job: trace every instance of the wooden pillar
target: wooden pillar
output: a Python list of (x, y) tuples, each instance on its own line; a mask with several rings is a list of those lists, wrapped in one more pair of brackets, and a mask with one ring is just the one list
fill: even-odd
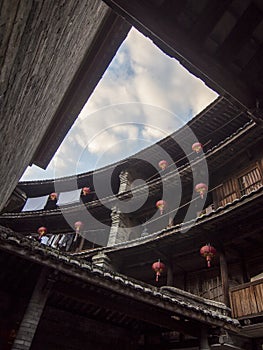
[(221, 276), (223, 295), (225, 305), (229, 307), (230, 306), (229, 295), (229, 286), (228, 269), (225, 255), (223, 250), (221, 250), (220, 253), (220, 266)]
[(81, 237), (81, 240), (78, 249), (77, 247), (77, 252), (81, 252), (83, 248), (85, 240), (84, 237)]
[(173, 227), (174, 225), (174, 215), (172, 214), (170, 214), (168, 220), (168, 227)]
[(241, 255), (241, 259), (242, 269), (243, 279), (243, 283), (246, 283), (250, 281), (250, 276), (247, 264), (243, 255), (242, 253)]
[(49, 273), (49, 269), (43, 268), (41, 272), (28, 305), (23, 318), (20, 325), (17, 335), (12, 346), (12, 350), (29, 350), (34, 336), (40, 320), (44, 308), (51, 288), (51, 284), (47, 279)]
[(202, 325), (201, 328), (200, 338), (200, 342), (199, 349), (202, 350), (210, 350), (210, 346), (208, 342), (208, 334), (207, 327), (204, 325)]
[(167, 285), (170, 286), (174, 286), (173, 270), (173, 268), (172, 264), (168, 264), (167, 269)]

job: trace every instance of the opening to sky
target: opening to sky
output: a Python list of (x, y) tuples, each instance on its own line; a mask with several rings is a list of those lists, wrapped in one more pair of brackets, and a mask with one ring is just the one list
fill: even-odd
[(53, 158), (46, 171), (36, 166), (28, 167), (21, 180), (26, 181), (62, 177), (87, 172), (115, 162), (132, 155), (172, 133), (182, 126), (214, 100), (218, 95), (206, 86), (202, 81), (191, 74), (175, 59), (165, 54), (147, 38), (132, 27), (126, 39), (122, 44), (102, 78)]

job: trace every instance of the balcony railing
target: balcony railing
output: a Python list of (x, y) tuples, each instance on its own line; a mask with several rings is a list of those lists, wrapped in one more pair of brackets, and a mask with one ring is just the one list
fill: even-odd
[(230, 289), (230, 301), (232, 312), (232, 316), (235, 318), (242, 318), (259, 316), (263, 315), (263, 279), (261, 279), (256, 281), (247, 283)]

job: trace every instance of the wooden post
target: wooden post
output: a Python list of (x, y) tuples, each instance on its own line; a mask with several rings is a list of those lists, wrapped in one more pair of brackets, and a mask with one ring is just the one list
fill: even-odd
[(243, 279), (243, 283), (246, 283), (250, 281), (250, 275), (249, 273), (247, 264), (243, 255), (242, 253), (241, 258), (242, 269)]
[(81, 252), (82, 251), (85, 240), (84, 237), (81, 237), (81, 240), (78, 248), (77, 249), (78, 252)]
[(172, 214), (170, 214), (168, 220), (168, 228), (173, 226), (174, 224), (174, 218)]
[(210, 350), (210, 347), (208, 341), (207, 327), (204, 325), (202, 325), (201, 328), (200, 338), (200, 342), (199, 349), (202, 350)]
[(220, 268), (222, 285), (223, 295), (225, 305), (229, 307), (230, 306), (229, 295), (229, 286), (228, 269), (225, 255), (223, 250), (221, 250), (220, 253)]
[(173, 273), (173, 269), (172, 264), (168, 264), (167, 269), (167, 285), (170, 286), (174, 286)]

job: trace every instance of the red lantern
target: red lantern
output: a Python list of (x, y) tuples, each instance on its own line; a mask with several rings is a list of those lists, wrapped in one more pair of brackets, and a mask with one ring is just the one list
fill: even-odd
[(156, 202), (156, 207), (160, 210), (160, 214), (162, 215), (164, 210), (166, 206), (166, 202), (164, 200), (160, 200)]
[(39, 235), (39, 239), (45, 235), (47, 234), (47, 228), (45, 227), (39, 227), (37, 231)]
[(51, 193), (49, 197), (50, 199), (50, 200), (54, 201), (57, 200), (58, 195), (56, 195), (58, 194), (54, 192), (52, 193)]
[(196, 152), (197, 153), (199, 153), (201, 151), (203, 147), (201, 143), (197, 142), (192, 145), (192, 150)]
[(208, 186), (207, 185), (203, 183), (200, 183), (195, 186), (196, 193), (197, 191), (200, 195), (201, 199), (203, 199), (206, 192), (207, 192), (208, 188)]
[(161, 274), (165, 269), (165, 264), (161, 262), (160, 261), (159, 259), (158, 261), (153, 263), (152, 265), (152, 269), (155, 271), (156, 275), (156, 281), (157, 283)]
[(79, 234), (80, 231), (83, 227), (84, 226), (82, 222), (80, 221), (76, 221), (78, 222), (75, 222), (74, 226), (77, 234)]
[(91, 191), (89, 187), (83, 187), (82, 190), (82, 194), (85, 196), (91, 193)]
[(158, 164), (161, 170), (165, 170), (167, 168), (168, 164), (169, 163), (165, 160), (161, 160)]
[(213, 259), (216, 254), (216, 249), (212, 246), (209, 244), (208, 244), (204, 246), (200, 249), (200, 253), (205, 259), (206, 257), (207, 265), (209, 268), (211, 265), (211, 263), (212, 257)]

